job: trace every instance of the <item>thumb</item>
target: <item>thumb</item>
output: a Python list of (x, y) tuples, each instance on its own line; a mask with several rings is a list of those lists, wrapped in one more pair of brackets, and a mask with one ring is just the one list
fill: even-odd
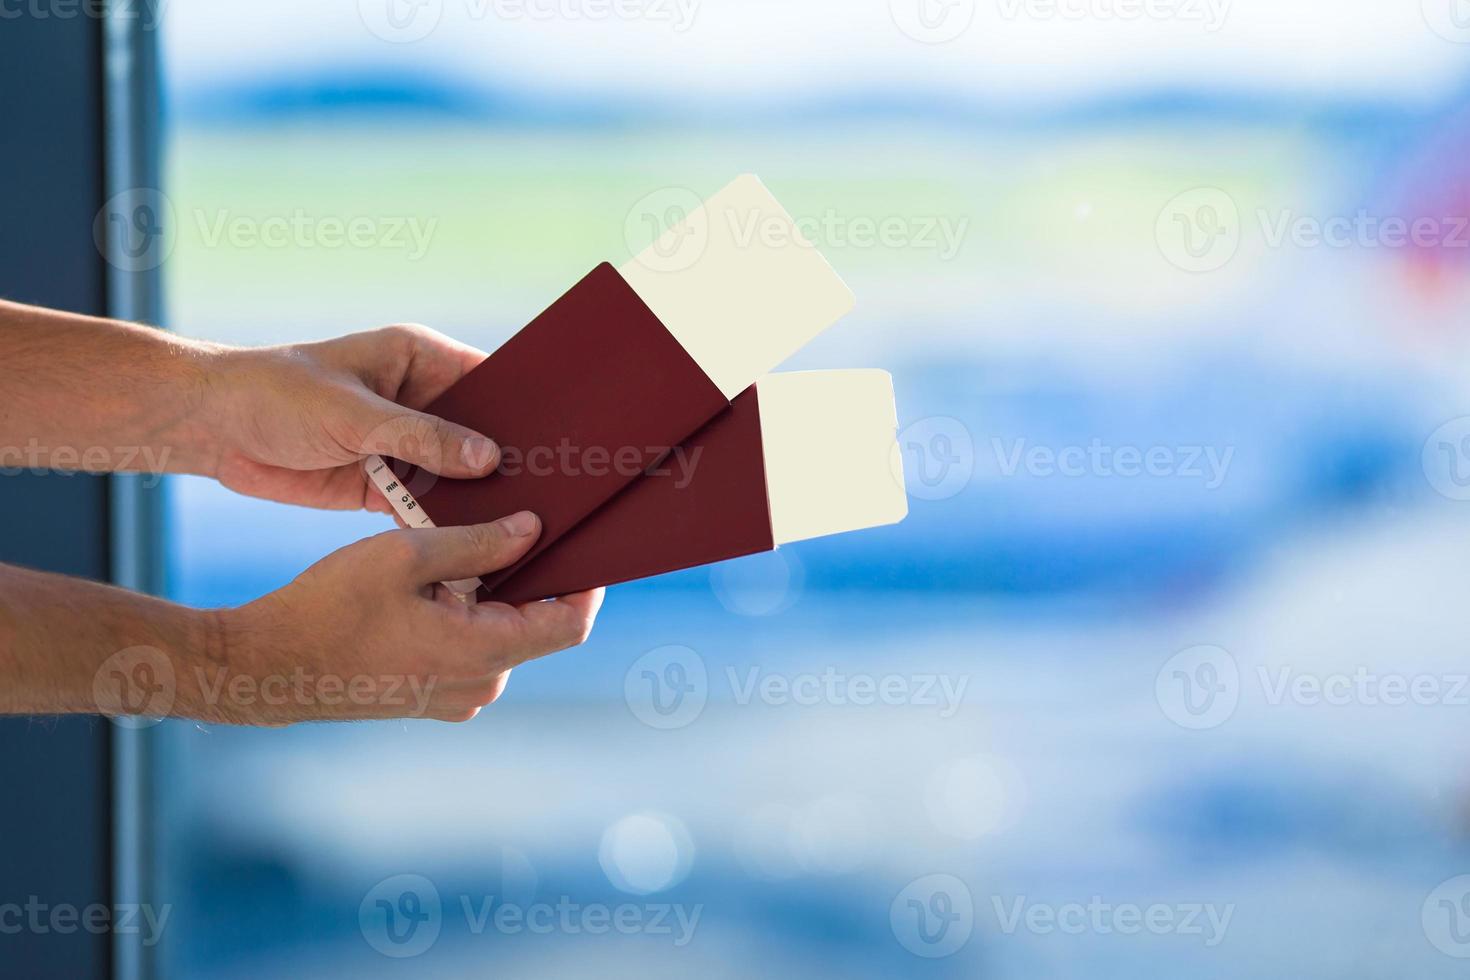
[(540, 534), (541, 524), (537, 515), (522, 511), (492, 523), (454, 527), (420, 529), (401, 533), (411, 534), (418, 547), (415, 574), (421, 583), (471, 579), (508, 567), (524, 555)]
[(440, 476), (460, 479), (482, 477), (492, 472), (500, 461), (500, 448), (489, 438), (468, 428), (425, 413), (411, 410), (375, 396), (368, 407), (363, 430), (367, 433), (356, 450), (363, 456), (375, 454), (398, 459)]

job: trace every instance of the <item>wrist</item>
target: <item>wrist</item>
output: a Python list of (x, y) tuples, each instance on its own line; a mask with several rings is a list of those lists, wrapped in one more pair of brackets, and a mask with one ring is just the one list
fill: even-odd
[(190, 390), (196, 393), (192, 416), (196, 424), (191, 427), (189, 458), (193, 466), (187, 472), (217, 479), (221, 458), (239, 446), (240, 419), (249, 419), (252, 410), (247, 403), (252, 389), (247, 377), (254, 369), (257, 352), (250, 349), (208, 345), (194, 351), (185, 368), (193, 374), (188, 383)]
[(253, 676), (255, 651), (250, 641), (251, 633), (242, 627), (239, 609), (194, 610), (193, 634), (196, 638), (189, 648), (191, 652), (178, 683), (178, 703), (174, 712), (179, 715), (217, 723), (247, 723), (257, 720), (249, 716), (250, 706), (237, 703), (232, 682), (236, 676)]
[(149, 358), (139, 373), (149, 379), (144, 398), (129, 393), (132, 404), (143, 404), (144, 410), (131, 416), (129, 433), (138, 445), (154, 445), (159, 467), (166, 472), (212, 476), (218, 466), (225, 379), (229, 373), (228, 363), (235, 350), (221, 345), (150, 331)]

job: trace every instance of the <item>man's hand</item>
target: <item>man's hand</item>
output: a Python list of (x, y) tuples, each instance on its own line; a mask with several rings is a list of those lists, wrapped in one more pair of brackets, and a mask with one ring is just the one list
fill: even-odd
[(212, 356), (203, 410), (218, 438), (212, 473), (223, 485), (243, 494), (289, 503), (332, 509), (367, 509), (391, 514), (388, 504), (367, 481), (358, 461), (371, 454), (396, 457), (444, 477), (463, 478), (485, 476), (499, 464), (499, 450), (490, 438), (420, 411), (487, 356), (420, 325), (398, 325), (323, 342), (262, 349), (226, 350)]
[(333, 509), (392, 510), (370, 485), (357, 462), (372, 454), (396, 457), (448, 478), (487, 476), (499, 464), (499, 452), (492, 439), (421, 411), (487, 355), (418, 325), (398, 325), (323, 342), (254, 349), (233, 348), (180, 337), (147, 327), (0, 301), (0, 465), (22, 468), (193, 474), (213, 477), (238, 492), (283, 502)]
[[(491, 524), (382, 533), (330, 555), (282, 589), (237, 610), (219, 613), (218, 677), (190, 694), (207, 702), (187, 713), (229, 722), (277, 724), (303, 720), (427, 717), (454, 722), (468, 721), (503, 692), (510, 670), (523, 662), (580, 644), (587, 638), (603, 598), (603, 589), (516, 607), (497, 602), (465, 605), (437, 582), (481, 576), (509, 565), (526, 553), (541, 531), (538, 519), (527, 512)], [(232, 677), (238, 689), (253, 693), (273, 686), (290, 693), (271, 704), (235, 704), (227, 694)]]
[(210, 722), (274, 726), (298, 721), (424, 717), (448, 721), (466, 721), (503, 692), (509, 670), (522, 662), (580, 643), (587, 637), (603, 598), (602, 590), (517, 607), (493, 602), (467, 607), (435, 582), (480, 576), (507, 566), (526, 552), (541, 531), (536, 517), (520, 513), (493, 524), (432, 530), (392, 531), (334, 552), (284, 588), (238, 609), (201, 612), (103, 585), (0, 566), (0, 714), (100, 713), (109, 715), (178, 716)]
[[(385, 533), (337, 552), (276, 593), (236, 610), (201, 612), (109, 587), (0, 565), (0, 713), (168, 714), (224, 722), (278, 724), (305, 719), (425, 716), (462, 721), (499, 695), (511, 666), (584, 640), (602, 600), (601, 590), (519, 607), (495, 603), (466, 607), (435, 582), (482, 577), (523, 557), (541, 531), (537, 518), (521, 514), (492, 525)], [(421, 327), (397, 326), (326, 342), (250, 350), (192, 341), (142, 326), (0, 302), (0, 460), (5, 466), (208, 475), (245, 494), (318, 507), (391, 510), (368, 482), (360, 461), (369, 454), (391, 455), (452, 479), (485, 476), (498, 465), (498, 450), (490, 439), (421, 411), (486, 355)]]

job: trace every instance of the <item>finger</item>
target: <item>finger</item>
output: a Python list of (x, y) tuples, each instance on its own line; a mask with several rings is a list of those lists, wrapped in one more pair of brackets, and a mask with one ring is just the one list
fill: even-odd
[(482, 350), (460, 342), (422, 325), (406, 324), (399, 327), (409, 334), (412, 350), (409, 369), (400, 389), (398, 401), (413, 407), (422, 407), (436, 398), (466, 374), (485, 360), (488, 355)]
[(500, 449), (493, 440), (471, 429), (429, 414), (411, 410), (374, 394), (366, 393), (367, 406), (359, 425), (364, 434), (355, 450), (362, 456), (376, 454), (401, 460), (440, 476), (458, 479), (482, 477), (492, 473), (500, 461)]
[(422, 529), (406, 532), (413, 540), (418, 558), (413, 572), (419, 584), (476, 578), (509, 566), (525, 554), (540, 534), (541, 524), (537, 515), (522, 511), (492, 523), (455, 527)]
[(385, 514), (393, 518), (400, 528), (408, 528), (407, 523), (401, 518), (388, 500), (382, 494), (371, 481), (365, 480), (363, 484), (363, 509), (371, 512)]
[(438, 685), (437, 694), (449, 707), (487, 706), (495, 701), (504, 693), (511, 671), (503, 670), (483, 677), (470, 680), (446, 681)]
[(412, 329), (415, 336), (412, 365), (403, 386), (403, 403), (418, 407), (425, 406), (439, 397), (455, 382), (480, 365), (491, 354), (422, 326)]
[(248, 496), (332, 510), (353, 510), (363, 507), (384, 512), (392, 508), (376, 489), (370, 487), (362, 474), (360, 464), (316, 470), (298, 470), (273, 466), (235, 456), (221, 463), (217, 476), (221, 484), (232, 491)]
[(525, 604), (516, 610), (523, 624), (517, 658), (511, 666), (582, 644), (589, 637), (605, 596), (605, 589), (597, 589), (548, 601)]

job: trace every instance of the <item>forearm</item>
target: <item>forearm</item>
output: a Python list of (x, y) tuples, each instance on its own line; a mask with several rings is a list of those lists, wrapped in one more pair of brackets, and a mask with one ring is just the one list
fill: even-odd
[(153, 328), (0, 301), (0, 470), (37, 469), (212, 473), (215, 461), (206, 409), (214, 365), (225, 348), (181, 338)]
[(109, 714), (177, 714), (194, 717), (204, 716), (196, 669), (218, 660), (223, 644), (218, 640), (217, 615), (95, 583), (0, 565), (0, 714), (102, 713)]

